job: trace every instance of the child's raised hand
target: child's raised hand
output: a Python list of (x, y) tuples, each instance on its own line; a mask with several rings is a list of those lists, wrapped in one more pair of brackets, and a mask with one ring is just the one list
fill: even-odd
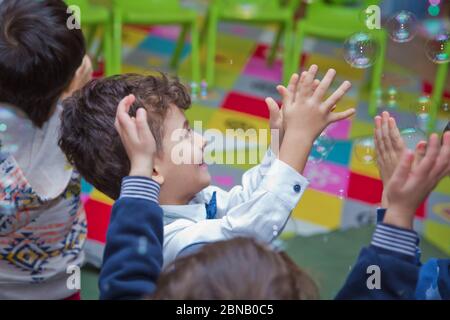
[[(278, 85), (276, 88), (282, 99), (282, 103), (281, 110), (278, 106), (277, 102), (273, 98), (269, 97), (265, 99), (265, 101), (268, 107), (270, 115), (270, 119), (269, 122), (271, 130), (278, 130), (279, 136), (278, 146), (281, 146), (286, 128), (286, 123), (284, 115), (285, 106), (293, 103), (296, 91), (298, 88), (298, 82), (306, 77), (306, 71), (302, 73), (301, 77), (295, 72), (291, 77), (287, 88), (282, 85)], [(316, 89), (321, 82), (317, 79), (313, 81), (313, 85)], [(274, 146), (273, 140), (271, 145)], [(276, 148), (271, 148), (275, 151)]]
[[(386, 186), (398, 164), (402, 155), (406, 151), (406, 146), (402, 138), (394, 118), (390, 116), (389, 112), (384, 111), (381, 116), (376, 116), (374, 120), (375, 124), (374, 142), (377, 155), (377, 163), (381, 179), (384, 186)], [(426, 141), (422, 141), (417, 145), (415, 150), (416, 154), (413, 165), (414, 167), (424, 157), (426, 148)], [(388, 202), (384, 191), (383, 190), (382, 203), (382, 207), (388, 207)]]
[(350, 81), (344, 81), (341, 85), (332, 95), (325, 99), (325, 95), (334, 80), (336, 73), (335, 69), (329, 69), (324, 78), (320, 81), (315, 79), (318, 69), (317, 65), (312, 65), (307, 72), (304, 72), (300, 78), (294, 91), (292, 92), (288, 90), (283, 101), (283, 119), (285, 123), (286, 131), (292, 130), (301, 135), (303, 138), (312, 143), (329, 124), (350, 117), (355, 113), (355, 109), (351, 108), (341, 112), (332, 112), (339, 101), (351, 87)]
[(435, 134), (431, 135), (425, 155), (422, 160), (413, 166), (414, 159), (415, 157), (411, 151), (405, 150), (400, 161), (386, 187), (386, 195), (389, 202), (389, 206), (384, 219), (385, 223), (404, 228), (412, 229), (413, 222), (415, 213), (418, 207), (435, 187), (441, 179), (450, 173), (450, 131), (444, 135), (442, 147), (440, 144), (438, 135)]
[(142, 176), (151, 178), (153, 171), (153, 161), (156, 151), (156, 142), (150, 130), (147, 120), (147, 113), (145, 109), (139, 108), (136, 112), (136, 118), (130, 117), (129, 112), (131, 106), (135, 100), (135, 95), (129, 95), (120, 101), (117, 110), (115, 125), (121, 139), (130, 161), (130, 176)]

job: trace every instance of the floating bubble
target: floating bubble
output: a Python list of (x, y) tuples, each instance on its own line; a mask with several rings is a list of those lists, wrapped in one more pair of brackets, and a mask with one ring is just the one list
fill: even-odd
[(407, 42), (413, 39), (417, 32), (417, 20), (414, 14), (408, 11), (400, 11), (392, 17), (389, 20), (387, 24), (388, 32), (391, 39), (396, 42), (401, 43)]
[[(14, 156), (17, 151), (19, 150), (20, 146), (18, 142), (17, 137), (22, 136), (31, 135), (31, 131), (33, 127), (32, 123), (22, 111), (16, 108), (6, 105), (0, 104), (0, 153), (4, 155), (10, 154)], [(26, 143), (22, 141), (21, 143)]]
[(392, 108), (397, 108), (398, 106), (397, 99), (398, 101), (398, 93), (395, 87), (390, 87), (387, 92), (387, 107)]
[(201, 83), (201, 90), (200, 94), (202, 99), (206, 99), (208, 95), (208, 85), (206, 81), (204, 79)]
[(361, 32), (353, 34), (345, 41), (344, 46), (344, 58), (347, 63), (351, 66), (355, 68), (362, 69), (372, 66), (375, 61), (378, 50), (378, 46), (376, 42), (371, 35)]
[(335, 141), (329, 137), (324, 133), (323, 133), (314, 141), (309, 158), (310, 161), (318, 163), (327, 158), (327, 157), (332, 150), (335, 144)]
[(194, 98), (194, 100), (198, 98), (199, 88), (197, 83), (195, 82), (191, 82), (190, 86), (191, 88), (191, 96), (193, 100)]
[(450, 108), (449, 103), (445, 102), (444, 102), (441, 107), (441, 109), (444, 113), (448, 113), (450, 112)]
[(407, 148), (411, 150), (415, 150), (417, 144), (421, 141), (425, 141), (427, 140), (427, 136), (425, 132), (418, 128), (406, 128), (401, 131), (401, 135), (405, 144)]
[(365, 138), (359, 138), (355, 140), (354, 144), (354, 148), (353, 148), (356, 159), (360, 162), (366, 165), (373, 164), (376, 158), (375, 147), (374, 141), (372, 137), (367, 137)]
[(15, 204), (14, 203), (9, 201), (1, 200), (0, 203), (0, 216), (5, 215), (12, 215), (16, 213), (17, 212), (17, 208)]
[(427, 96), (423, 96), (419, 97), (416, 104), (415, 103), (413, 109), (416, 114), (416, 122), (417, 128), (423, 131), (427, 131), (428, 126), (430, 118), (429, 111), (430, 113), (431, 105), (431, 101), (429, 97)]
[(431, 39), (427, 41), (426, 46), (426, 54), (429, 60), (437, 64), (442, 64), (450, 62), (449, 47), (448, 49), (449, 43), (449, 33), (439, 34), (435, 36)]

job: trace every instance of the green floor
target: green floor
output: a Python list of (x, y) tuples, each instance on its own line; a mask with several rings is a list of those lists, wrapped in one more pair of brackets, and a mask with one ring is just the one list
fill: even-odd
[[(332, 232), (325, 235), (317, 235), (309, 237), (296, 237), (287, 241), (287, 245), (286, 249), (289, 254), (296, 262), (300, 266), (310, 274), (315, 279), (319, 286), (322, 299), (330, 299), (334, 297), (344, 282), (346, 277), (355, 261), (361, 248), (369, 243), (372, 235), (373, 227), (363, 227), (363, 228)], [(97, 285), (98, 277), (98, 270), (89, 267), (85, 267), (82, 272), (82, 298), (87, 300), (98, 299), (99, 294)], [(421, 243), (422, 257), (422, 262), (432, 257), (443, 258), (450, 258), (423, 239)]]

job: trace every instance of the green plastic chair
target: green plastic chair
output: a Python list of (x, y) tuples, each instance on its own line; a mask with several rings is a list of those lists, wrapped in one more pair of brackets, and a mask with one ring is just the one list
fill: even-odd
[(207, 23), (207, 50), (206, 73), (206, 81), (210, 86), (214, 85), (215, 75), (215, 59), (217, 43), (218, 23), (222, 21), (261, 24), (277, 24), (279, 28), (279, 32), (275, 41), (275, 46), (273, 47), (269, 56), (269, 63), (273, 62), (277, 44), (284, 35), (283, 74), (283, 79), (287, 79), (289, 68), (285, 68), (290, 62), (291, 58), (293, 19), (295, 7), (298, 5), (298, 1), (292, 0), (287, 4), (283, 6), (279, 0), (213, 0), (208, 10)]
[(387, 34), (385, 30), (369, 30), (364, 24), (364, 20), (362, 17), (362, 10), (373, 4), (376, 5), (380, 2), (376, 0), (330, 0), (325, 2), (324, 0), (316, 0), (308, 5), (305, 18), (299, 21), (296, 27), (293, 49), (290, 73), (297, 72), (299, 67), (299, 58), (302, 53), (304, 40), (306, 36), (313, 36), (342, 41), (352, 34), (358, 32), (363, 31), (371, 34), (378, 43), (379, 47), (378, 55), (373, 67), (370, 86), (369, 108), (369, 112), (373, 117), (377, 112), (377, 93), (380, 89), (387, 42)]
[(80, 10), (80, 23), (85, 36), (87, 48), (90, 48), (97, 30), (99, 27), (103, 27), (103, 36), (101, 39), (101, 43), (95, 55), (96, 59), (99, 55), (99, 51), (103, 50), (105, 65), (105, 74), (108, 76), (113, 75), (116, 69), (114, 65), (114, 57), (112, 43), (112, 16), (110, 10), (102, 6), (92, 4), (87, 0), (67, 0), (65, 1), (68, 6), (73, 5), (78, 6)]
[[(432, 95), (431, 97), (432, 105), (430, 112), (430, 119), (429, 128), (428, 128), (430, 132), (434, 130), (436, 125), (438, 112), (441, 106), (442, 101), (446, 83), (449, 72), (449, 67), (450, 63), (448, 62), (438, 66), (434, 84)], [(449, 57), (450, 55), (450, 46), (448, 43), (446, 46), (446, 52)]]
[(189, 28), (191, 32), (191, 46), (192, 50), (191, 54), (192, 64), (192, 81), (198, 83), (200, 79), (199, 44), (199, 29), (197, 15), (195, 11), (181, 7), (179, 0), (113, 0), (113, 43), (115, 58), (115, 65), (119, 73), (121, 69), (122, 29), (122, 24), (153, 25), (177, 24), (182, 26), (182, 30), (178, 39), (175, 50), (170, 63), (171, 67), (178, 67), (181, 53), (184, 46), (186, 36)]

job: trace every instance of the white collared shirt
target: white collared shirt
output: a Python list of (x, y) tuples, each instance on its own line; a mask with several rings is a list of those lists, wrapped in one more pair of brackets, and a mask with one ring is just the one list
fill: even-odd
[[(295, 207), (309, 184), (308, 180), (287, 164), (276, 158), (270, 148), (260, 165), (254, 167), (244, 173), (242, 179), (242, 185), (235, 186), (228, 192), (214, 186), (207, 187), (199, 193), (186, 205), (161, 205), (164, 212), (164, 265), (166, 266), (176, 258), (183, 249), (196, 244), (212, 242), (228, 239), (239, 236), (245, 236), (254, 237), (261, 241), (268, 243), (275, 239), (284, 227), (292, 211)], [(206, 219), (206, 212), (205, 203), (209, 202), (214, 191), (216, 192), (217, 204), (217, 211), (215, 219)]]

